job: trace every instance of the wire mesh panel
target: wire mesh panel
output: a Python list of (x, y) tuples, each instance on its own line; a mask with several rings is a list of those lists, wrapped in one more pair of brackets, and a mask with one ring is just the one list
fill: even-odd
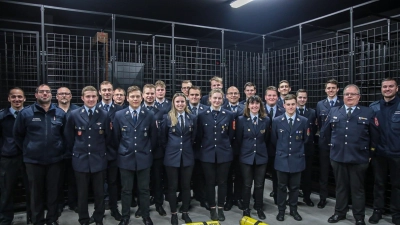
[(304, 57), (304, 88), (306, 88), (308, 92), (308, 105), (315, 107), (317, 102), (324, 98), (326, 94), (324, 91), (327, 80), (334, 78), (339, 82), (339, 88), (342, 88), (349, 83), (349, 56), (348, 51), (349, 47), (349, 35), (336, 36), (336, 37), (315, 42), (309, 43), (303, 45)]
[(63, 34), (47, 33), (47, 82), (53, 89), (53, 95), (55, 95), (55, 89), (62, 86), (68, 87), (71, 91), (73, 97), (71, 102), (76, 103), (81, 103), (80, 97), (82, 88), (88, 85), (91, 85), (98, 88), (100, 83), (105, 79), (109, 72), (109, 63), (108, 59), (109, 51), (108, 41), (104, 42), (93, 41), (92, 37)]
[(40, 82), (39, 71), (39, 36), (37, 32), (14, 31), (10, 30), (0, 30), (0, 81), (2, 88), (0, 88), (0, 94), (2, 97), (0, 100), (0, 108), (4, 108), (9, 106), (6, 96), (8, 96), (8, 91), (13, 87), (19, 87), (24, 90), (27, 100), (26, 105), (35, 101), (34, 93), (35, 89)]
[(207, 94), (211, 90), (209, 80), (214, 76), (221, 76), (221, 67), (220, 63), (221, 53), (221, 49), (215, 48), (200, 47), (196, 46), (177, 45), (175, 46), (176, 56), (176, 74), (175, 85), (181, 88), (181, 80), (191, 80), (193, 84), (201, 87), (203, 94)]

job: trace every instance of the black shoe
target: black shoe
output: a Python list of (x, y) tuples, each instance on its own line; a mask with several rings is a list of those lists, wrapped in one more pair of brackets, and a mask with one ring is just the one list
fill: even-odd
[(277, 205), (277, 197), (274, 197), (274, 204)]
[(161, 216), (166, 216), (166, 213), (162, 205), (158, 206), (156, 206), (156, 210), (159, 214)]
[(274, 191), (272, 191), (269, 196), (272, 197), (274, 197), (275, 194)]
[(32, 221), (31, 216), (27, 216), (26, 221), (27, 224), (32, 224)]
[(81, 225), (89, 225), (89, 222), (84, 222), (86, 223), (81, 223)]
[(201, 203), (200, 201), (200, 206), (205, 208), (206, 210), (210, 210), (210, 207), (207, 201), (202, 201)]
[(120, 221), (121, 221), (122, 217), (122, 216), (119, 211), (118, 208), (113, 209), (109, 210), (111, 211), (111, 216), (115, 218), (115, 220)]
[(131, 207), (137, 207), (138, 206), (137, 202), (133, 196), (132, 198)]
[(145, 225), (153, 225), (153, 223), (150, 217), (146, 217), (148, 218), (143, 218), (143, 221)]
[(224, 206), (224, 211), (230, 211), (233, 205), (233, 204), (232, 200), (227, 200)]
[(105, 210), (109, 210), (110, 209), (109, 205), (109, 201), (108, 200), (104, 200)]
[(103, 222), (96, 222), (96, 225), (103, 225)]
[(278, 215), (276, 217), (277, 220), (280, 221), (284, 221), (284, 219), (285, 211), (279, 211)]
[(69, 210), (74, 211), (76, 213), (78, 213), (78, 207), (76, 206), (74, 207), (69, 207)]
[(224, 211), (223, 208), (218, 208), (218, 220), (221, 221), (225, 221)]
[(301, 221), (302, 219), (302, 218), (297, 211), (292, 211), (291, 210), (290, 215), (294, 217), (293, 218), (297, 221)]
[(62, 213), (64, 208), (63, 205), (58, 205), (58, 217), (61, 217)]
[(216, 221), (218, 221), (218, 217), (217, 210), (216, 208), (210, 208), (210, 216), (211, 220)]
[(364, 220), (364, 219), (360, 220), (357, 220), (355, 224), (358, 225), (366, 225), (365, 221)]
[(243, 216), (251, 217), (250, 216), (251, 209), (250, 211), (250, 209), (247, 209), (243, 210)]
[(117, 225), (128, 225), (129, 223), (129, 219), (122, 219), (120, 223)]
[(55, 222), (47, 223), (47, 225), (59, 225), (59, 224), (56, 220)]
[(94, 217), (92, 216), (91, 215), (89, 222), (89, 224), (95, 223)]
[(382, 214), (381, 210), (374, 210), (372, 215), (369, 219), (369, 221), (368, 219), (369, 223), (373, 224), (377, 224), (378, 223), (381, 218), (382, 220)]
[(151, 195), (149, 202), (150, 206), (154, 205), (155, 203), (155, 198), (152, 196)]
[(142, 217), (141, 209), (139, 207), (138, 209), (135, 213), (135, 218), (139, 218)]
[(314, 204), (311, 199), (304, 198), (303, 201), (307, 206), (314, 207)]
[(192, 223), (192, 221), (187, 212), (183, 212), (185, 213), (182, 213), (182, 215), (181, 219), (185, 221), (186, 224), (191, 223)]
[(242, 210), (244, 209), (243, 203), (244, 202), (240, 199), (236, 201), (236, 204), (239, 209)]
[(324, 208), (325, 207), (327, 203), (326, 199), (321, 199), (318, 204), (318, 206), (317, 204), (318, 208)]
[(258, 217), (260, 220), (265, 220), (266, 218), (266, 217), (262, 209), (256, 209)]
[(342, 220), (346, 219), (346, 215), (341, 215), (335, 214), (333, 215), (328, 219), (328, 223), (336, 223), (340, 221), (341, 220)]
[(178, 225), (178, 218), (177, 213), (173, 214), (171, 216), (171, 225)]
[(304, 196), (304, 195), (303, 191), (299, 190), (299, 192), (298, 197), (303, 198)]

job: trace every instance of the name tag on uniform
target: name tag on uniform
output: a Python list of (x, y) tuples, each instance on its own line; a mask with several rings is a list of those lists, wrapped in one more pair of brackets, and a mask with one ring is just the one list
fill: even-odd
[(39, 118), (33, 118), (32, 121), (41, 121), (41, 119)]
[(103, 134), (104, 132), (104, 130), (99, 130), (99, 134)]
[(261, 132), (259, 133), (264, 134), (265, 133), (265, 129), (259, 131)]
[(144, 136), (146, 137), (147, 136), (147, 132), (144, 132)]
[(367, 120), (367, 118), (363, 117), (359, 117), (359, 120)]
[(400, 111), (395, 111), (394, 114), (400, 114)]

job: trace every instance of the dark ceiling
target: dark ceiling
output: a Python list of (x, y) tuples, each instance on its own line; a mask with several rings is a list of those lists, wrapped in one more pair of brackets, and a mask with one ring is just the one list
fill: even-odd
[[(368, 1), (362, 0), (256, 0), (238, 9), (230, 8), (230, 0), (108, 0), (22, 0), (25, 2), (70, 8), (110, 13), (193, 24), (264, 34), (338, 11)], [(52, 18), (48, 22), (59, 24), (92, 27), (98, 29), (111, 29), (111, 23), (109, 17), (69, 12), (51, 9), (45, 9), (46, 19)], [(156, 34), (171, 35), (171, 26), (167, 23), (159, 23), (121, 18), (116, 18), (116, 26), (118, 30), (126, 30)], [(0, 12), (3, 18), (24, 20), (40, 22), (40, 12), (38, 8), (17, 5), (1, 2)], [(354, 14), (355, 20), (362, 18), (378, 19), (375, 14), (381, 14), (400, 7), (400, 0), (381, 0), (380, 1), (355, 9)], [(220, 41), (222, 32), (215, 30), (196, 28), (178, 25), (176, 29), (176, 35), (181, 36)], [(338, 15), (310, 23), (322, 27), (330, 27), (349, 22), (349, 13), (345, 12)], [(227, 43), (238, 43), (256, 36), (228, 32), (224, 35)], [(290, 38), (299, 33), (297, 28), (287, 32), (277, 33), (276, 36)], [(310, 32), (314, 29), (307, 27), (304, 32)], [(152, 40), (148, 37), (143, 37), (144, 40)], [(271, 37), (268, 42), (275, 40)], [(258, 39), (256, 43), (262, 43)]]

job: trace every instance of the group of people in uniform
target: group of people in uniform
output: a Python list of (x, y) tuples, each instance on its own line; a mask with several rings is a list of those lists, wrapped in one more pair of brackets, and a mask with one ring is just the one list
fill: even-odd
[[(163, 207), (164, 200), (169, 202), (172, 225), (178, 225), (178, 211), (186, 224), (192, 222), (189, 212), (192, 197), (191, 186), (196, 200), (209, 211), (211, 220), (225, 221), (224, 211), (229, 211), (234, 205), (243, 211), (243, 216), (251, 216), (250, 201), (254, 199), (253, 209), (260, 220), (266, 219), (263, 209), (265, 174), (271, 175), (273, 190), (270, 194), (278, 208), (277, 221), (284, 221), (287, 204), (293, 218), (298, 221), (303, 220), (297, 209), (299, 195), (307, 206), (314, 207), (314, 203), (311, 199), (311, 178), (315, 144), (319, 146), (320, 173), (319, 180), (320, 187), (318, 208), (323, 208), (327, 205), (328, 189), (328, 175), (331, 166), (336, 182), (336, 202), (334, 214), (327, 220), (330, 224), (346, 219), (350, 197), (356, 225), (365, 224), (365, 197), (364, 184), (367, 168), (372, 164), (375, 178), (374, 193), (374, 210), (369, 219), (369, 223), (378, 223), (384, 213), (385, 195), (388, 173), (390, 173), (392, 223), (400, 225), (400, 145), (395, 141), (400, 135), (400, 101), (397, 95), (398, 87), (396, 80), (389, 78), (382, 80), (381, 89), (383, 98), (367, 107), (359, 105), (361, 94), (359, 88), (352, 83), (343, 88), (343, 99), (338, 97), (339, 85), (336, 80), (328, 80), (325, 86), (326, 98), (318, 102), (316, 110), (307, 107), (307, 91), (301, 88), (294, 94), (290, 94), (291, 88), (288, 81), (282, 80), (277, 87), (267, 86), (263, 98), (256, 94), (256, 85), (248, 81), (244, 87), (245, 99), (241, 101), (238, 87), (230, 86), (224, 94), (222, 77), (214, 77), (210, 80), (211, 92), (203, 97), (199, 86), (193, 86), (190, 80), (182, 80), (181, 93), (174, 94), (171, 100), (165, 99), (166, 85), (162, 80), (142, 87), (132, 86), (127, 89), (116, 88), (108, 81), (101, 82), (99, 90), (92, 86), (85, 86), (81, 91), (82, 107), (71, 104), (72, 94), (66, 86), (58, 88), (56, 94), (57, 104), (52, 103), (52, 88), (46, 84), (39, 85), (35, 90), (36, 103), (24, 107), (25, 97), (24, 91), (17, 87), (10, 89), (8, 97), (11, 106), (0, 112), (0, 138), (1, 142), (0, 177), (0, 225), (11, 225), (14, 218), (13, 195), (19, 173), (23, 176), (27, 198), (27, 224), (44, 225), (56, 225), (64, 207), (64, 186), (68, 186), (67, 206), (78, 213), (79, 223), (85, 225), (93, 223), (102, 225), (106, 208), (120, 225), (127, 225), (130, 221), (130, 208), (138, 206), (135, 217), (142, 217), (144, 224), (153, 225), (148, 209), (152, 203), (161, 217), (167, 215)], [(94, 212), (90, 216), (88, 210), (88, 193), (91, 186), (94, 199)], [(122, 209), (120, 213), (117, 205), (119, 189)], [(179, 200), (183, 204), (178, 210)]]

